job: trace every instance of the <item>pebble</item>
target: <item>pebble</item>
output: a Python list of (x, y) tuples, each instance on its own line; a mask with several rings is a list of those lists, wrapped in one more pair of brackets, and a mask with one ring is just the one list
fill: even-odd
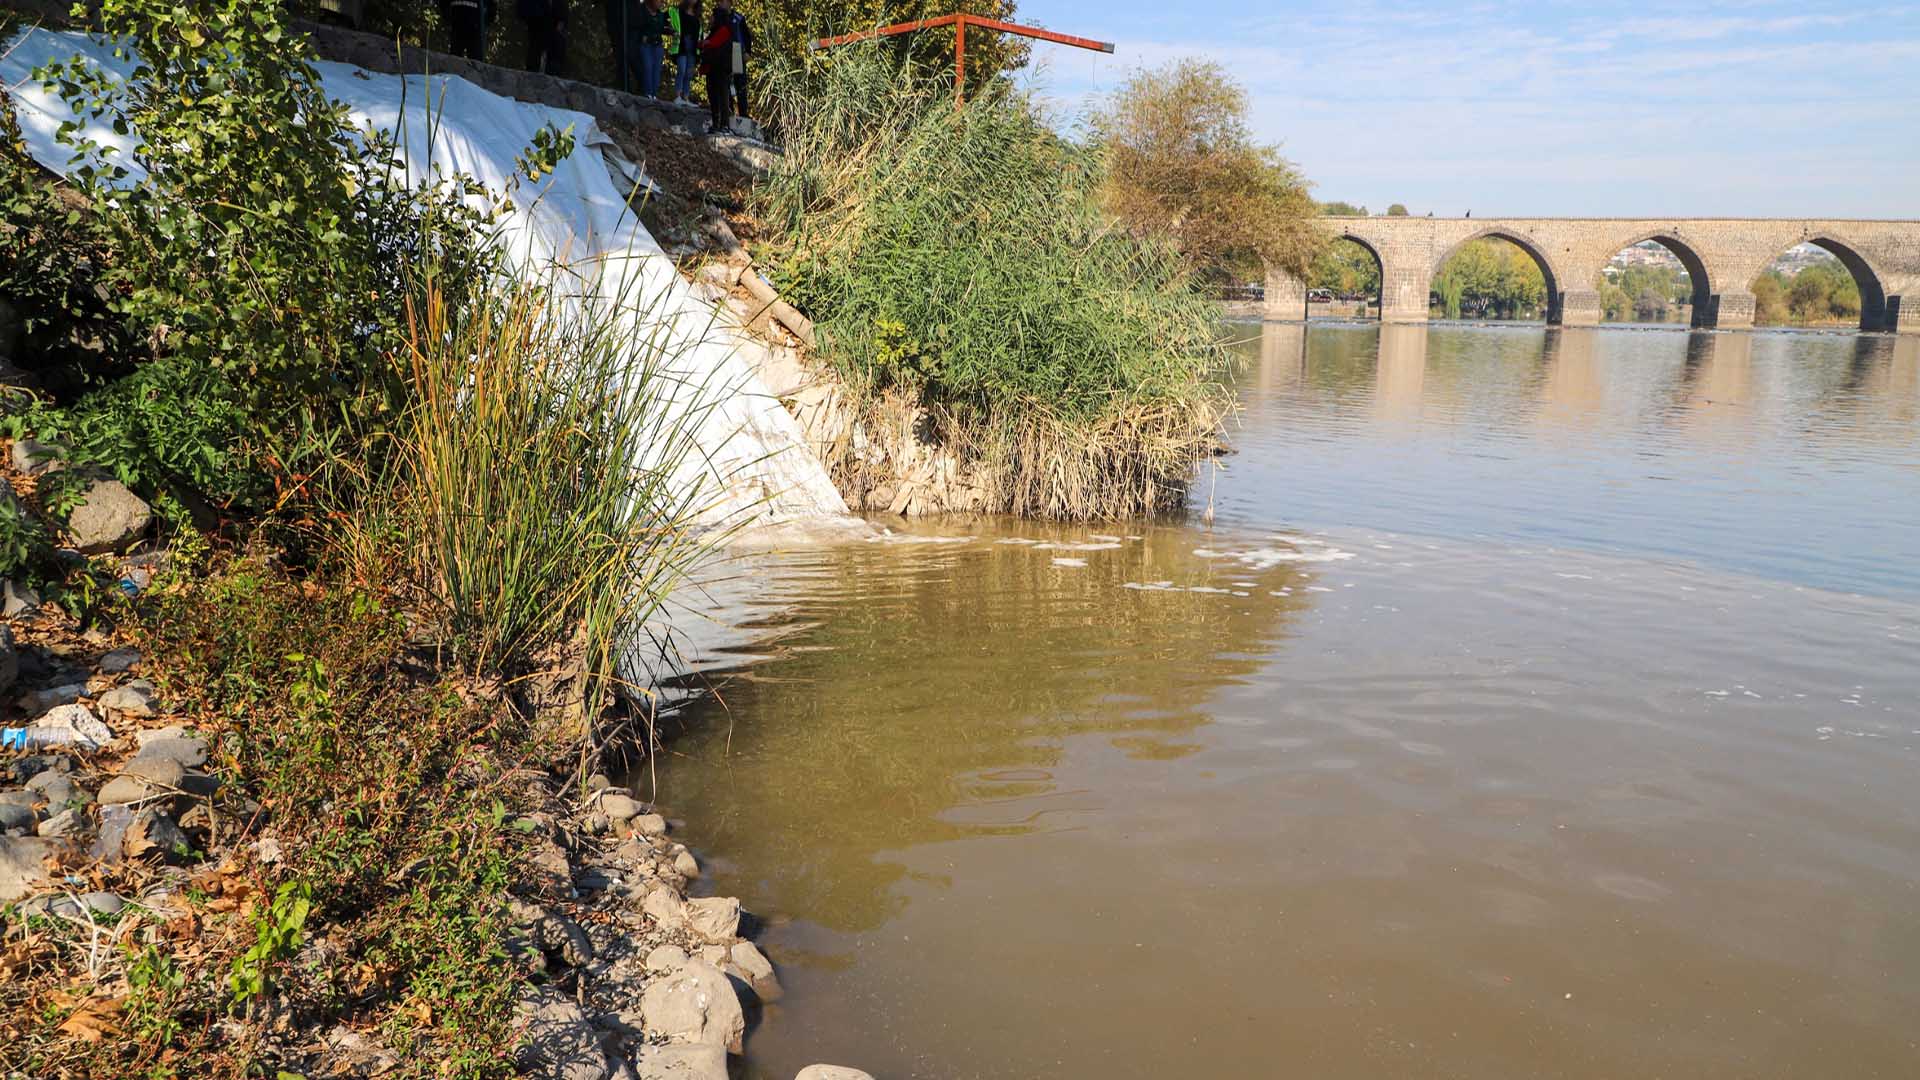
[(802, 1069), (793, 1080), (875, 1080), (869, 1073), (853, 1068), (824, 1064), (815, 1064)]
[(740, 902), (734, 897), (709, 897), (687, 901), (685, 907), (687, 922), (693, 931), (709, 942), (724, 944), (737, 936), (740, 913)]
[(121, 648), (109, 652), (102, 656), (96, 664), (96, 670), (101, 673), (111, 675), (124, 673), (139, 663), (143, 656), (138, 650), (130, 648)]
[(743, 979), (755, 992), (763, 1002), (777, 1001), (784, 993), (778, 980), (772, 964), (753, 942), (739, 941), (734, 944), (729, 953), (731, 964), (738, 969)]
[(86, 691), (85, 683), (72, 683), (59, 686), (32, 691), (21, 696), (18, 700), (19, 707), (25, 713), (38, 716), (58, 707), (76, 702)]
[(145, 680), (134, 680), (126, 685), (107, 692), (97, 699), (97, 704), (103, 711), (134, 717), (150, 717), (154, 715), (154, 688)]
[(690, 851), (683, 848), (674, 856), (673, 869), (684, 877), (691, 879), (699, 877), (700, 871), (699, 865)]
[(208, 758), (208, 749), (204, 741), (195, 737), (170, 737), (144, 741), (135, 759), (159, 758), (170, 759), (190, 770), (204, 765)]
[(630, 796), (616, 793), (602, 793), (597, 800), (598, 809), (610, 821), (616, 823), (628, 821), (643, 813), (644, 807)]
[(635, 816), (631, 819), (630, 826), (633, 832), (641, 836), (652, 837), (664, 836), (667, 832), (667, 823), (661, 815), (653, 813), (647, 813)]
[(46, 838), (63, 838), (75, 835), (85, 826), (85, 817), (78, 809), (69, 808), (63, 810), (39, 824), (36, 831), (37, 835)]
[(91, 796), (64, 771), (50, 768), (37, 773), (27, 781), (26, 788), (41, 793), (52, 807), (64, 807), (70, 803), (91, 801)]
[(14, 832), (29, 833), (34, 832), (39, 821), (39, 814), (29, 806), (23, 806), (16, 802), (0, 802), (0, 832)]
[(659, 946), (650, 951), (644, 961), (645, 970), (653, 974), (667, 974), (684, 967), (689, 961), (688, 954), (679, 946), (669, 944)]

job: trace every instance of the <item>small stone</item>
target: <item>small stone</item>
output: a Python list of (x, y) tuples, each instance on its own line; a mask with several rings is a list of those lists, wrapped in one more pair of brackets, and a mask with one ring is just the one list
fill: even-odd
[(66, 772), (50, 768), (36, 774), (26, 782), (26, 787), (30, 790), (40, 793), (51, 807), (57, 808), (64, 807), (71, 803), (83, 803), (91, 800), (91, 796)]
[(19, 709), (28, 714), (38, 716), (54, 708), (76, 702), (86, 691), (85, 683), (72, 683), (64, 685), (36, 690), (23, 695), (18, 700)]
[(148, 505), (117, 479), (94, 480), (68, 517), (66, 528), (71, 545), (84, 554), (101, 554), (125, 550), (144, 534), (151, 520), (151, 511)]
[(41, 594), (23, 583), (10, 579), (0, 582), (0, 617), (14, 618), (29, 614), (38, 609), (42, 602)]
[(611, 821), (616, 823), (630, 820), (643, 812), (645, 807), (628, 795), (602, 793), (597, 800), (598, 809)]
[(125, 901), (113, 892), (95, 891), (82, 894), (79, 898), (80, 904), (97, 916), (113, 916), (125, 908)]
[(719, 944), (707, 944), (699, 947), (695, 959), (716, 967), (721, 967), (727, 963), (728, 952), (726, 946)]
[(640, 835), (650, 837), (664, 836), (667, 832), (667, 822), (660, 814), (648, 813), (638, 815), (631, 819), (630, 826), (633, 832)]
[(54, 839), (70, 837), (79, 833), (85, 825), (85, 818), (81, 811), (73, 808), (68, 808), (39, 823), (36, 830), (38, 836)]
[(146, 718), (156, 714), (153, 705), (154, 693), (150, 684), (144, 684), (145, 680), (136, 680), (128, 684), (105, 693), (97, 699), (97, 704), (103, 711), (133, 717)]
[(723, 944), (737, 936), (740, 913), (740, 902), (734, 897), (710, 897), (688, 901), (686, 905), (686, 917), (691, 928), (700, 936), (710, 942)]
[(139, 754), (125, 764), (120, 775), (137, 777), (167, 788), (181, 787), (187, 772), (181, 762), (168, 757)]
[(170, 759), (189, 769), (195, 769), (205, 764), (208, 758), (208, 749), (205, 742), (195, 737), (172, 737), (144, 741), (135, 759), (156, 758)]
[(706, 1045), (643, 1045), (635, 1062), (638, 1080), (728, 1080), (726, 1051), (722, 1047)]
[(591, 793), (603, 790), (611, 786), (611, 780), (602, 773), (594, 773), (588, 779), (586, 785), (587, 790)]
[(153, 809), (137, 811), (125, 832), (122, 851), (128, 858), (142, 858), (150, 855), (166, 860), (191, 850), (189, 839), (173, 819)]
[(19, 673), (19, 657), (10, 626), (0, 623), (0, 694), (10, 690), (17, 680)]
[(121, 648), (109, 652), (103, 655), (96, 665), (96, 670), (103, 674), (121, 674), (129, 670), (141, 661), (142, 655), (138, 650), (130, 648)]
[(593, 812), (586, 815), (582, 820), (582, 826), (589, 835), (599, 836), (608, 833), (613, 826), (605, 814)]
[(687, 953), (679, 946), (667, 944), (659, 946), (650, 951), (644, 961), (645, 970), (653, 974), (668, 974), (685, 966), (689, 960)]
[(44, 861), (56, 851), (55, 841), (38, 837), (0, 837), (0, 903), (14, 902), (50, 884), (51, 878)]
[(13, 467), (26, 476), (39, 476), (58, 471), (65, 467), (64, 450), (56, 445), (31, 439), (17, 439), (12, 443), (11, 456)]
[(11, 832), (34, 833), (39, 822), (39, 815), (33, 808), (13, 802), (0, 802), (0, 832)]
[(641, 1002), (643, 1030), (650, 1036), (673, 1042), (724, 1047), (727, 1052), (739, 1054), (743, 1049), (744, 1013), (731, 983), (724, 974), (710, 964), (695, 960), (672, 975), (657, 979), (648, 985)]
[(875, 1080), (869, 1073), (853, 1068), (823, 1064), (814, 1064), (803, 1069), (795, 1075), (795, 1080)]
[(690, 879), (697, 878), (700, 873), (698, 862), (690, 852), (683, 848), (674, 856), (673, 869), (684, 877)]
[(740, 969), (743, 978), (764, 1003), (778, 1000), (784, 993), (771, 963), (753, 942), (738, 941), (730, 949), (730, 959), (733, 965)]

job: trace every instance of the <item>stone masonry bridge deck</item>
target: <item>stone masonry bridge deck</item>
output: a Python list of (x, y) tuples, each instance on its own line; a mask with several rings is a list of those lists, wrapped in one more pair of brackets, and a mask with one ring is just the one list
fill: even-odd
[[(1750, 285), (1779, 254), (1800, 243), (1812, 243), (1835, 255), (1853, 276), (1862, 298), (1861, 329), (1920, 333), (1920, 221), (1698, 218), (1692, 219), (1327, 217), (1324, 227), (1367, 248), (1381, 266), (1381, 317), (1388, 322), (1425, 322), (1432, 280), (1448, 257), (1469, 240), (1494, 236), (1514, 243), (1537, 262), (1546, 280), (1548, 323), (1591, 326), (1602, 319), (1597, 285), (1603, 268), (1619, 251), (1646, 240), (1656, 240), (1678, 256), (1693, 283), (1693, 325), (1706, 328), (1752, 327), (1756, 308)], [(1269, 274), (1265, 305), (1268, 318), (1296, 319), (1304, 316), (1306, 285), (1278, 271)]]

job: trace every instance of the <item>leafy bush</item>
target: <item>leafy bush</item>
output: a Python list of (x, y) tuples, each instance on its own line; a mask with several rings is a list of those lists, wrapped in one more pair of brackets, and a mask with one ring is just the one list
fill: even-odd
[[(89, 392), (65, 408), (40, 407), (28, 419), (36, 432), (65, 441), (79, 460), (98, 462), (145, 490), (180, 484), (221, 502), (254, 509), (282, 501), (331, 453), (343, 420), (379, 415), (398, 403), (381, 353), (390, 344), (402, 297), (419, 286), (421, 274), (472, 279), (493, 265), (483, 251), (484, 217), (465, 206), (466, 186), (411, 185), (387, 136), (350, 130), (344, 108), (325, 97), (305, 38), (287, 31), (278, 5), (262, 0), (103, 0), (96, 23), (136, 65), (125, 81), (74, 58), (38, 73), (82, 116), (136, 137), (130, 160), (120, 160), (82, 137), (79, 118), (61, 128), (84, 162), (74, 173), (95, 217), (88, 234), (101, 238), (100, 290), (128, 340), (148, 342), (153, 354), (128, 378)], [(96, 384), (117, 371), (90, 371)]]

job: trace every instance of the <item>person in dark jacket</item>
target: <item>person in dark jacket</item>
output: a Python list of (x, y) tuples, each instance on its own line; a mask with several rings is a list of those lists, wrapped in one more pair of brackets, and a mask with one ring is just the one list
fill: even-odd
[(451, 54), (478, 62), (484, 62), (486, 25), (492, 20), (492, 5), (486, 0), (441, 0), (441, 11), (448, 25)]
[(527, 51), (526, 70), (562, 77), (566, 76), (566, 52), (568, 29), (568, 0), (518, 0), (518, 13), (526, 27)]
[(710, 32), (700, 43), (701, 59), (710, 109), (709, 133), (724, 133), (729, 131), (732, 112), (730, 89), (732, 78), (732, 48), (734, 37), (734, 25), (728, 0), (716, 0)]
[(732, 7), (731, 0), (716, 0), (717, 4), (724, 6), (728, 12), (733, 26), (732, 36), (731, 81), (733, 104), (739, 116), (748, 118), (747, 77), (747, 60), (753, 45), (753, 36), (744, 16)]
[(678, 4), (680, 35), (675, 51), (676, 81), (675, 104), (691, 105), (690, 96), (694, 71), (697, 66), (704, 12), (701, 0), (681, 0)]
[(617, 75), (621, 90), (631, 92), (633, 88), (630, 77), (630, 60), (628, 52), (628, 36), (627, 27), (630, 15), (630, 5), (628, 0), (603, 0), (603, 9), (608, 39), (612, 44)]

